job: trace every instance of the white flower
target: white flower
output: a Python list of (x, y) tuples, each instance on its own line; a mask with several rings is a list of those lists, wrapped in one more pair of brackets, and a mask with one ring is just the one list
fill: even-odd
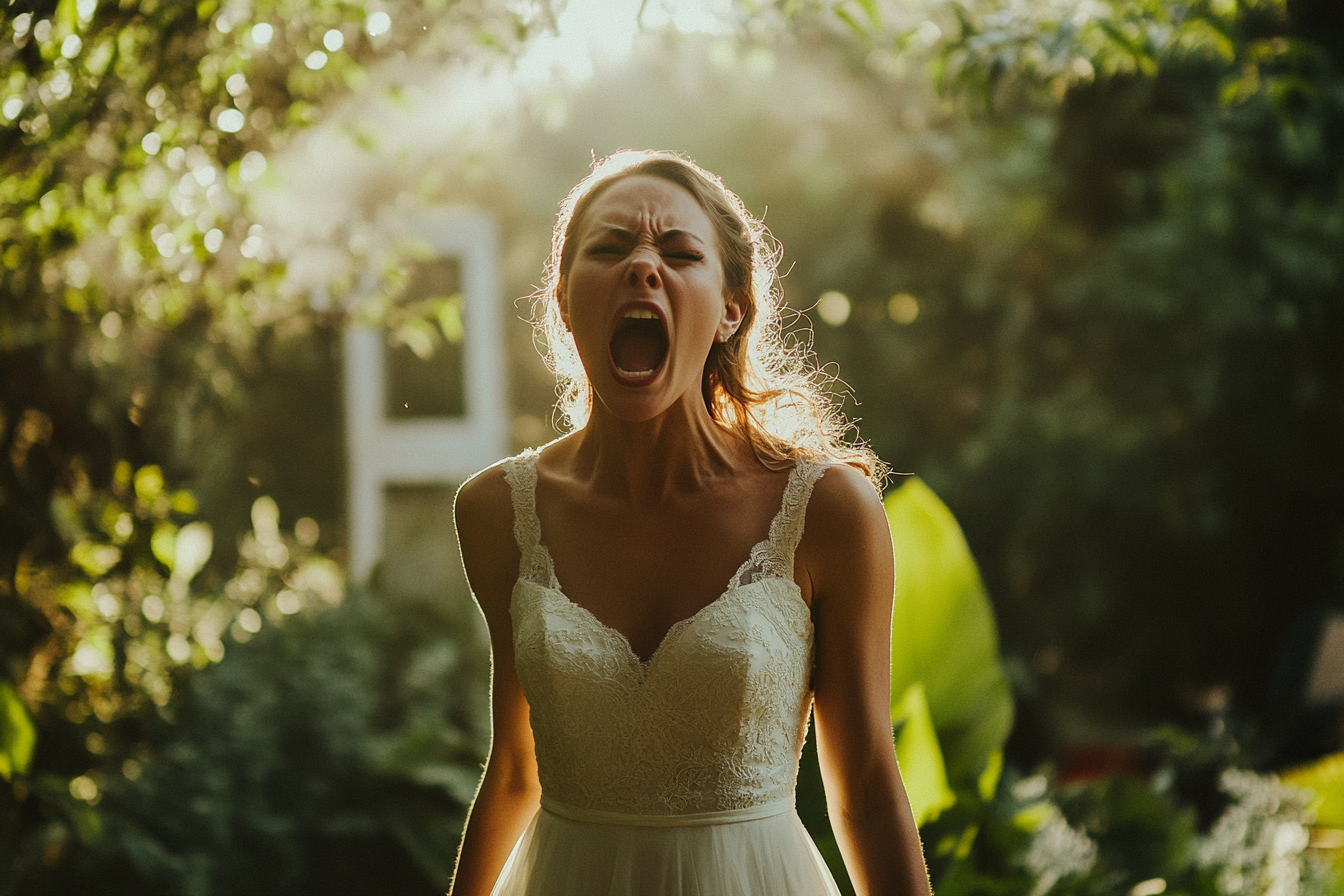
[(1301, 893), (1311, 817), (1307, 809), (1311, 794), (1282, 784), (1276, 776), (1230, 769), (1223, 773), (1219, 784), (1234, 800), (1198, 844), (1196, 860), (1202, 868), (1215, 869), (1219, 890), (1230, 896), (1297, 896)]
[(1097, 856), (1097, 844), (1085, 833), (1071, 826), (1056, 808), (1036, 830), (1023, 861), (1026, 869), (1037, 879), (1030, 896), (1045, 896), (1063, 877), (1086, 874), (1094, 867)]

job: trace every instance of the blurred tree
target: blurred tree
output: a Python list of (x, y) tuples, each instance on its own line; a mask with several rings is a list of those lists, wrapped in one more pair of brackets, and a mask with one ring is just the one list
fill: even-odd
[(8, 299), (0, 310), (4, 442), (7, 456), (0, 576), (11, 588), (20, 555), (46, 545), (61, 550), (46, 518), (46, 501), (77, 459), (96, 484), (108, 482), (115, 459), (159, 462), (173, 481), (190, 480), (210, 503), (233, 448), (219, 423), (244, 411), (267, 342), (323, 322), (300, 296), (279, 294), (280, 261), (249, 212), (249, 188), (266, 174), (268, 157), (350, 87), (366, 82), (368, 62), (407, 53), (447, 58), (483, 46), (508, 50), (548, 20), (546, 5), (455, 2), (368, 4), (344, 1), (187, 4), (55, 0), (7, 4), (0, 50), (0, 165), (0, 286)]
[[(1075, 9), (1031, 3), (963, 4), (935, 24), (934, 60), (949, 94), (972, 114), (934, 125), (950, 139), (915, 157), (926, 173), (918, 187), (895, 188), (868, 221), (878, 256), (833, 280), (855, 306), (845, 326), (817, 334), (821, 354), (839, 359), (853, 388), (871, 407), (863, 430), (898, 468), (918, 470), (955, 508), (984, 567), (1024, 693), (1043, 685), (1079, 737), (1093, 725), (1176, 717), (1207, 720), (1225, 708), (1228, 684), (1240, 708), (1256, 713), (1278, 638), (1294, 614), (1344, 583), (1344, 294), (1344, 92), (1338, 26), (1317, 31), (1330, 3), (1113, 1)], [(910, 30), (856, 17), (857, 28), (833, 31), (865, 59), (856, 69), (879, 82), (899, 65)], [(1038, 742), (1028, 753), (1039, 759), (1052, 748)]]
[[(6, 723), (0, 730), (6, 786), (0, 797), (0, 893), (40, 879), (78, 842), (92, 842), (103, 825), (95, 806), (105, 778), (142, 759), (158, 719), (174, 711), (173, 693), (190, 669), (220, 660), (230, 628), (240, 640), (260, 626), (262, 610), (283, 617), (299, 610), (317, 569), (333, 575), (333, 562), (314, 551), (319, 525), (304, 518), (286, 545), (275, 504), (252, 499), (295, 463), (293, 442), (270, 447), (285, 454), (258, 465), (246, 440), (277, 425), (264, 419), (279, 391), (331, 373), (334, 319), (280, 289), (283, 263), (250, 211), (250, 190), (266, 176), (268, 157), (352, 88), (367, 84), (372, 62), (508, 53), (550, 20), (548, 4), (445, 0), (366, 3), (361, 0), (203, 0), (196, 4), (149, 0), (7, 0), (0, 11), (0, 395), (0, 675)], [(340, 511), (329, 497), (337, 469), (330, 463), (315, 507), (326, 523)], [(197, 517), (196, 499), (171, 484), (189, 482), (222, 536)], [(313, 591), (340, 600), (340, 578)], [(247, 527), (250, 506), (253, 535), (234, 547), (234, 535)]]

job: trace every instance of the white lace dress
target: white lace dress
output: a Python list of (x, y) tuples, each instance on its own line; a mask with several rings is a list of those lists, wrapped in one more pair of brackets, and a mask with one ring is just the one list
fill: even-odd
[(793, 555), (802, 533), (807, 500), (824, 467), (800, 462), (789, 475), (781, 507), (768, 532), (714, 602), (672, 628), (647, 663), (639, 659), (623, 636), (565, 597), (557, 581), (535, 509), (536, 451), (505, 461), (522, 561), (511, 604), (517, 673), (530, 704), (543, 806), (513, 849), (493, 892), (500, 896), (838, 896), (836, 885), (794, 810), (794, 787), (811, 705), (812, 621), (793, 577)]

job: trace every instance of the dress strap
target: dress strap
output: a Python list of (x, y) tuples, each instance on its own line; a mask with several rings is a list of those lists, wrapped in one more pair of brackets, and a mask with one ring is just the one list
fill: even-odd
[(537, 461), (540, 449), (529, 449), (505, 460), (502, 465), (504, 476), (510, 487), (513, 515), (513, 533), (521, 554), (519, 578), (547, 586), (553, 584), (554, 572), (549, 556), (541, 542), (541, 528), (536, 506)]
[(796, 462), (787, 479), (780, 508), (771, 522), (767, 538), (754, 547), (749, 558), (738, 570), (730, 582), (730, 588), (766, 578), (792, 579), (794, 574), (794, 555), (804, 530), (807, 505), (814, 486), (828, 468), (827, 464), (801, 459)]
[(804, 532), (807, 507), (815, 484), (824, 474), (828, 465), (808, 460), (799, 460), (792, 471), (786, 485), (780, 510), (770, 527), (769, 542), (771, 546), (770, 553), (781, 565), (788, 578), (792, 578), (794, 570), (794, 554)]

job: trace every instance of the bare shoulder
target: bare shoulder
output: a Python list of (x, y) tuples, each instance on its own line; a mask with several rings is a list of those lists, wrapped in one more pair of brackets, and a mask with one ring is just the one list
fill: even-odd
[(828, 468), (815, 486), (808, 504), (804, 531), (797, 553), (797, 562), (808, 577), (810, 597), (820, 597), (839, 588), (851, 591), (856, 579), (865, 580), (871, 577), (881, 580), (892, 562), (890, 533), (881, 497), (874, 485), (861, 470), (847, 464), (838, 464)]
[(880, 495), (870, 479), (859, 468), (846, 464), (836, 464), (828, 468), (815, 486), (808, 505), (805, 538), (808, 534), (829, 535), (854, 534), (874, 525), (885, 531), (886, 520)]
[(520, 559), (513, 533), (513, 517), (511, 491), (500, 462), (474, 475), (459, 488), (454, 505), (454, 513), (460, 551), (471, 588), (489, 619), (496, 604), (506, 608), (517, 575)]
[(458, 526), (499, 524), (501, 518), (511, 526), (512, 518), (510, 487), (504, 475), (503, 460), (475, 474), (460, 486), (455, 499), (454, 512)]

